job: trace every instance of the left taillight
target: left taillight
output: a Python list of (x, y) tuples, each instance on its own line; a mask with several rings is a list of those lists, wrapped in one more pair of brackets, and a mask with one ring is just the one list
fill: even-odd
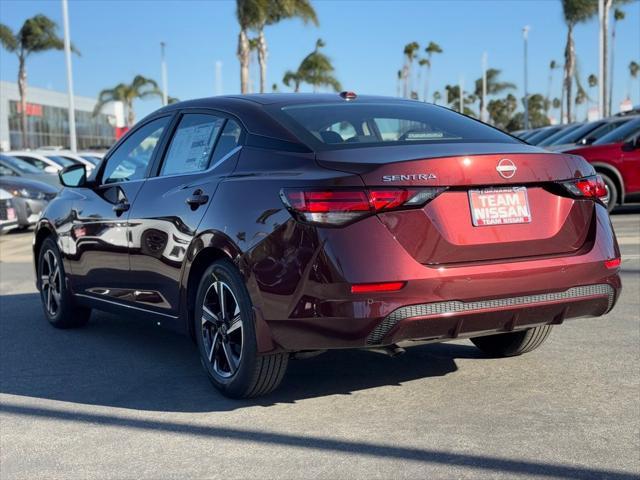
[(339, 226), (347, 224), (366, 216), (385, 211), (421, 207), (441, 193), (445, 188), (386, 188), (354, 189), (294, 189), (286, 188), (281, 191), (281, 197), (283, 202), (296, 219), (306, 222), (332, 226)]
[(563, 186), (572, 196), (580, 198), (590, 198), (595, 200), (599, 200), (606, 204), (609, 195), (605, 183), (600, 175), (595, 175), (593, 176), (585, 177), (568, 181), (560, 182)]

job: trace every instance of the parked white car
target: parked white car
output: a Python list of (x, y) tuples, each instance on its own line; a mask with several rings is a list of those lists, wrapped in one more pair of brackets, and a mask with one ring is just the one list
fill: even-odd
[(30, 151), (11, 151), (4, 153), (8, 156), (19, 158), (34, 167), (46, 173), (55, 174), (66, 166), (74, 163), (70, 161), (66, 164), (41, 154)]

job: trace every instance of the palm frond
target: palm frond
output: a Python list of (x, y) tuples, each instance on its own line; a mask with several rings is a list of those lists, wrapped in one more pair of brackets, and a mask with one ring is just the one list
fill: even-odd
[(11, 52), (15, 52), (18, 47), (18, 40), (12, 30), (7, 26), (3, 24), (0, 24), (0, 43), (7, 51)]

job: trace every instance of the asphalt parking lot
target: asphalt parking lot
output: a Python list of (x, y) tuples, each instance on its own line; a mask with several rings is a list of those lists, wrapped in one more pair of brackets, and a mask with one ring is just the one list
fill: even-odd
[(396, 359), (365, 351), (330, 352), (312, 359), (293, 361), (281, 388), (271, 396), (253, 401), (231, 401), (219, 395), (204, 376), (192, 341), (139, 320), (95, 312), (86, 329), (58, 331), (46, 324), (33, 283), (30, 232), (0, 236), (0, 478), (17, 478), (307, 478), (639, 478), (640, 467), (640, 207), (628, 207), (612, 216), (623, 254), (622, 271), (624, 290), (617, 308), (604, 318), (574, 320), (556, 328), (545, 345), (528, 355), (507, 359), (487, 359), (467, 341), (416, 347)]

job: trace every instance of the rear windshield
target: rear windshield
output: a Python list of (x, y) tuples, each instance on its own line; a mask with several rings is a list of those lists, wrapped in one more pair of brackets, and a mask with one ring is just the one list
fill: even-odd
[(416, 102), (396, 103), (346, 103), (340, 104), (311, 104), (288, 106), (281, 109), (284, 114), (282, 119), (301, 139), (316, 149), (325, 150), (402, 144), (477, 143), (521, 143), (516, 139), (498, 130), (444, 108)]
[(599, 145), (624, 142), (629, 140), (640, 133), (640, 118), (628, 122), (605, 135), (592, 144), (595, 145)]

